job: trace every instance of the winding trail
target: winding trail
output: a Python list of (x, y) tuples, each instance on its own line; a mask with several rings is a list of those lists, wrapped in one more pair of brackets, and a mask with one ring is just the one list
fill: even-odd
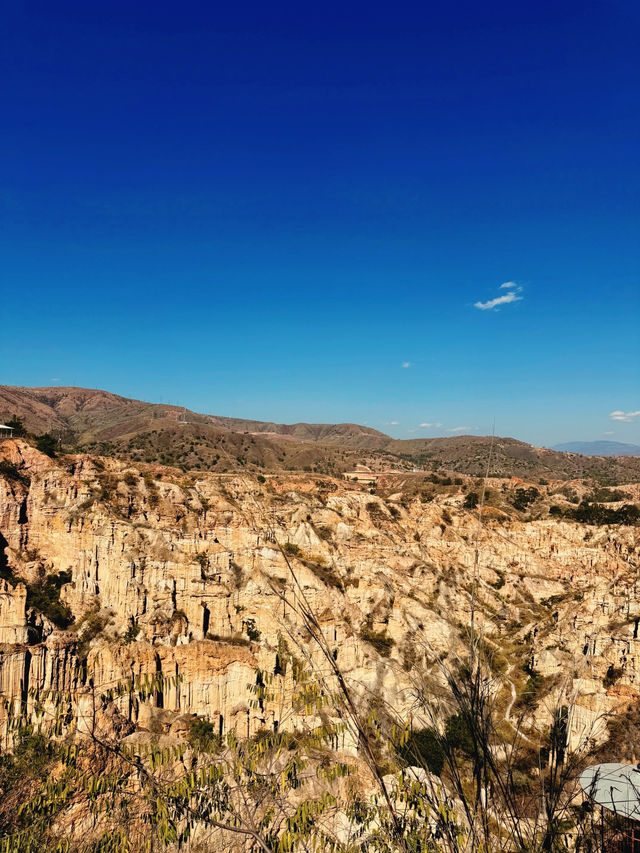
[(517, 693), (514, 682), (508, 677), (513, 668), (513, 664), (510, 664), (507, 669), (505, 675), (505, 681), (509, 684), (511, 693), (511, 699), (506, 709), (505, 708), (504, 720), (513, 730), (517, 735), (529, 744), (536, 745), (535, 741), (530, 738), (522, 731), (522, 727), (515, 725), (511, 719), (511, 712), (514, 704), (517, 698)]
[[(511, 698), (510, 702), (505, 711), (504, 720), (508, 723), (512, 725), (511, 720), (511, 711), (516, 700), (517, 694), (515, 686), (512, 680), (507, 677), (506, 680), (510, 687), (511, 693)], [(509, 665), (506, 675), (507, 676), (512, 669), (514, 665)]]

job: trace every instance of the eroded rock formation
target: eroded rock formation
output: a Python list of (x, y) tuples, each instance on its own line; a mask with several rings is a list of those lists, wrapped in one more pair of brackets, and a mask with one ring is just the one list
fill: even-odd
[[(301, 596), (317, 616), (333, 653), (354, 684), (405, 712), (411, 708), (413, 680), (440, 656), (453, 657), (465, 645), (473, 588), (476, 620), (496, 652), (496, 667), (516, 689), (526, 678), (521, 663), (549, 678), (551, 697), (573, 696), (570, 737), (603, 736), (606, 714), (640, 695), (640, 590), (636, 583), (637, 528), (594, 528), (549, 517), (546, 511), (526, 522), (496, 505), (487, 507), (480, 527), (477, 511), (465, 509), (462, 489), (426, 496), (409, 477), (379, 484), (376, 495), (358, 485), (312, 475), (245, 476), (183, 475), (173, 469), (141, 469), (116, 461), (79, 455), (56, 462), (18, 440), (3, 443), (4, 474), (0, 480), (0, 541), (4, 579), (0, 583), (0, 689), (6, 713), (58, 687), (67, 691), (79, 729), (87, 725), (90, 691), (106, 691), (125, 679), (160, 674), (174, 684), (150, 696), (146, 707), (119, 708), (133, 724), (144, 729), (151, 709), (205, 715), (224, 733), (231, 728), (243, 734), (294, 722), (287, 704), (291, 676), (278, 665), (283, 642), (299, 647), (321, 668), (323, 658), (304, 634), (296, 612)], [(72, 622), (64, 632), (30, 603), (26, 588), (42, 588), (50, 577), (60, 577), (60, 604), (70, 610)], [(256, 704), (251, 689), (261, 672), (273, 676), (273, 698)], [(509, 481), (495, 480), (490, 486), (497, 495), (514, 487)], [(295, 572), (294, 580), (281, 546)]]

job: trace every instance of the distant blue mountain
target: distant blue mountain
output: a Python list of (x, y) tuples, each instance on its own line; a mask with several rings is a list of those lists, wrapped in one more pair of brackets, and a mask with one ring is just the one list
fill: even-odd
[(571, 442), (555, 445), (552, 449), (557, 451), (573, 453), (589, 456), (640, 456), (640, 445), (612, 441), (600, 440), (602, 441), (583, 442), (579, 441)]

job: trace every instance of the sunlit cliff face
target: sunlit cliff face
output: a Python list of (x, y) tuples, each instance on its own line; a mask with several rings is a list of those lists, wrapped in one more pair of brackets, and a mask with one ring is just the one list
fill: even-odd
[[(6, 581), (0, 590), (0, 689), (6, 706), (36, 701), (38, 693), (52, 687), (72, 690), (74, 714), (82, 718), (89, 683), (104, 690), (133, 675), (160, 673), (176, 683), (141, 707), (120, 709), (133, 726), (143, 730), (156, 709), (166, 716), (195, 713), (214, 720), (221, 733), (233, 729), (242, 734), (297, 723), (290, 706), (291, 674), (281, 667), (283, 642), (322, 668), (321, 656), (301, 627), (297, 606), (302, 596), (315, 613), (337, 661), (361, 695), (373, 696), (407, 714), (411, 710), (416, 682), (429, 672), (437, 679), (437, 659), (454, 660), (467, 643), (472, 591), (476, 620), (490, 649), (505, 708), (526, 680), (525, 667), (545, 677), (538, 697), (540, 718), (563, 691), (578, 697), (570, 735), (577, 740), (596, 725), (598, 738), (606, 735), (602, 715), (638, 697), (640, 604), (636, 587), (638, 527), (591, 527), (549, 516), (549, 507), (565, 501), (559, 481), (537, 486), (538, 496), (525, 512), (513, 509), (514, 490), (533, 487), (521, 481), (492, 480), (482, 523), (468, 496), (479, 484), (466, 476), (451, 486), (436, 486), (417, 474), (381, 479), (376, 488), (313, 475), (221, 476), (126, 464), (84, 455), (51, 460), (20, 440), (2, 445), (4, 461), (0, 483), (0, 520)], [(275, 682), (274, 698), (257, 704), (251, 700), (258, 673), (268, 673)], [(638, 486), (629, 486), (629, 499), (638, 498)]]

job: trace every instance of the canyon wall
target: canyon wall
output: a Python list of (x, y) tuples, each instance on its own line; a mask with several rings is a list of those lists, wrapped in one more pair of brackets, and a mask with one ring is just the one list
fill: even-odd
[[(473, 597), (476, 622), (505, 682), (505, 718), (509, 721), (509, 689), (520, 690), (526, 678), (520, 663), (548, 678), (547, 716), (554, 702), (571, 704), (570, 740), (605, 737), (607, 715), (640, 696), (640, 590), (637, 584), (637, 528), (592, 528), (546, 515), (526, 521), (490, 505), (480, 526), (477, 511), (465, 509), (463, 492), (425, 497), (408, 482), (380, 483), (375, 495), (359, 485), (312, 475), (236, 476), (184, 475), (173, 469), (129, 467), (121, 462), (80, 455), (53, 461), (18, 439), (0, 446), (5, 463), (0, 481), (0, 539), (3, 579), (0, 583), (0, 689), (5, 717), (40, 700), (44, 720), (51, 691), (66, 690), (79, 731), (94, 723), (95, 697), (125, 680), (162, 675), (167, 684), (140, 707), (118, 699), (121, 714), (142, 731), (154, 716), (197, 714), (209, 718), (222, 734), (231, 729), (243, 735), (298, 722), (290, 706), (291, 672), (282, 668), (283, 649), (303, 655), (320, 673), (328, 664), (305, 632), (298, 612), (302, 602), (316, 615), (332, 653), (358, 693), (375, 695), (404, 715), (411, 712), (416, 684), (441, 659), (464, 652)], [(60, 606), (68, 608), (66, 630), (31, 604), (27, 589), (37, 590), (58, 577)], [(271, 697), (256, 704), (255, 687), (267, 673), (271, 680)], [(495, 493), (513, 488), (508, 480), (490, 482)]]

